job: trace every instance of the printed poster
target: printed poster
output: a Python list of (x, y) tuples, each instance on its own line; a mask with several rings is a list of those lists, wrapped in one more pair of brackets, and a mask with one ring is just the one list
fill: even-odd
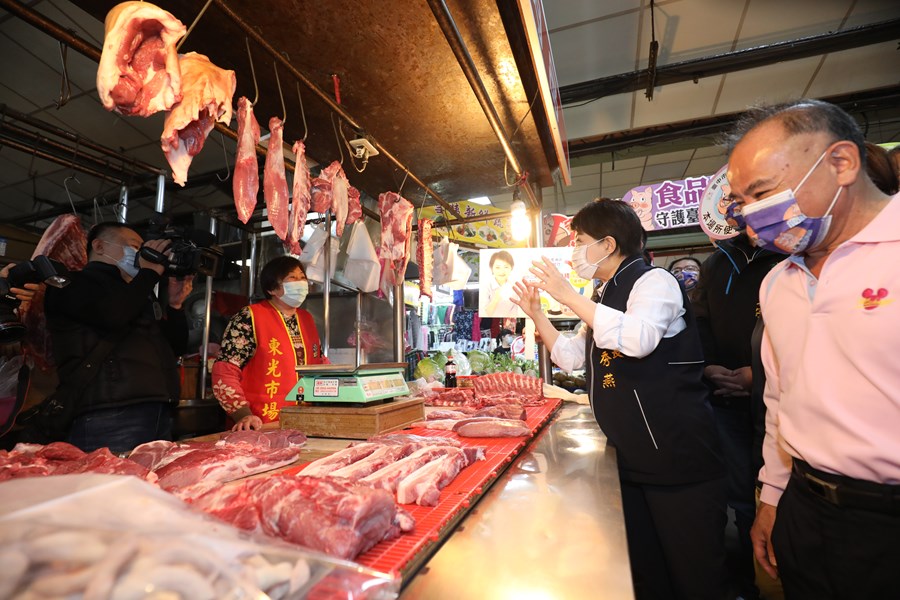
[[(529, 271), (533, 261), (546, 257), (553, 263), (564, 277), (583, 295), (590, 295), (593, 290), (591, 281), (580, 278), (571, 267), (572, 248), (566, 247), (557, 248), (510, 248), (501, 250), (491, 249), (479, 251), (479, 317), (525, 317), (524, 312), (510, 299), (516, 297), (513, 287), (519, 281), (535, 281)], [(577, 315), (542, 291), (541, 296), (542, 311), (551, 319), (579, 319)]]

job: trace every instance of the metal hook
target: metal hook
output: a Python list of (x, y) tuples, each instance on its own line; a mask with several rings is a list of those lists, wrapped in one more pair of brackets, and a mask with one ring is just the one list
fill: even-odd
[(80, 185), (80, 182), (74, 174), (73, 174), (64, 179), (64, 188), (66, 192), (69, 202), (74, 214), (77, 216), (77, 212), (75, 208), (73, 200), (68, 185), (69, 180), (73, 180)]
[(300, 105), (301, 111), (301, 115), (303, 123), (304, 128), (304, 132), (303, 136), (300, 140), (305, 142), (308, 134), (308, 130), (304, 107), (300, 90), (299, 80), (296, 83), (298, 97)]
[(335, 122), (334, 113), (330, 113), (332, 123), (336, 138), (336, 141), (339, 148), (340, 154), (340, 164), (343, 165), (344, 156), (343, 153), (343, 148), (341, 144), (341, 140), (338, 134), (338, 127)]
[(224, 179), (218, 176), (218, 172), (216, 175), (217, 179), (221, 182), (227, 181), (231, 177), (230, 163), (228, 160), (227, 154), (224, 141), (224, 135), (220, 132), (221, 141), (221, 145), (223, 149), (223, 156), (225, 157), (225, 161), (227, 169), (227, 173)]
[(68, 103), (72, 95), (71, 82), (70, 84), (67, 68), (67, 52), (68, 46), (62, 42), (59, 42), (59, 48), (62, 70), (62, 77), (59, 98), (55, 101), (56, 109), (58, 110)]
[(404, 178), (402, 181), (397, 193), (399, 197), (401, 195), (402, 189), (406, 182), (409, 176), (409, 169), (406, 169), (406, 173)]
[(249, 37), (245, 37), (245, 42), (246, 48), (251, 70), (252, 77), (254, 85), (255, 95), (254, 99), (251, 105), (256, 105), (259, 96), (259, 92), (257, 80), (255, 73), (255, 69), (249, 44)]
[(273, 61), (273, 67), (275, 74), (276, 82), (278, 89), (282, 107), (283, 116), (282, 121), (283, 126), (286, 122), (286, 110), (285, 103), (278, 73), (277, 68), (277, 61)]
[(207, 0), (207, 1), (190, 26), (187, 30), (184, 36), (178, 43), (176, 46), (176, 52), (180, 50), (181, 46), (182, 46), (197, 24), (213, 0)]

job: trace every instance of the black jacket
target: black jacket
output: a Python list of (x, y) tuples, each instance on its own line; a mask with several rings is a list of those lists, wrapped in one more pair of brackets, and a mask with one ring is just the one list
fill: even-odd
[(787, 256), (751, 246), (744, 234), (730, 240), (723, 240), (718, 243), (718, 250), (705, 260), (702, 265), (693, 305), (704, 353), (707, 365), (719, 365), (729, 369), (736, 369), (751, 365), (751, 336), (759, 316), (759, 290), (761, 282), (768, 272)]
[[(687, 329), (670, 338), (663, 338), (653, 352), (642, 358), (629, 357), (607, 349), (597, 348), (593, 342), (593, 332), (589, 330), (586, 342), (586, 375), (591, 384), (591, 404), (597, 422), (616, 449), (620, 476), (627, 481), (660, 485), (678, 485), (710, 480), (724, 475), (724, 465), (719, 457), (720, 447), (713, 414), (708, 400), (709, 391), (702, 381), (703, 360), (695, 323), (689, 303), (682, 289)], [(605, 286), (599, 299), (602, 304), (624, 312), (635, 282), (651, 268), (636, 256), (625, 259), (614, 277)]]
[(48, 287), (45, 299), (45, 310), (60, 381), (64, 383), (81, 364), (86, 356), (101, 338), (123, 330), (127, 332), (105, 359), (100, 369), (81, 396), (77, 413), (94, 409), (148, 402), (164, 402), (177, 403), (179, 396), (179, 380), (175, 355), (185, 353), (188, 330), (186, 317), (183, 310), (161, 309), (153, 294), (153, 288), (161, 279), (153, 270), (142, 269), (130, 283), (123, 280), (116, 266), (92, 260), (81, 272), (72, 273), (70, 285), (60, 289)]

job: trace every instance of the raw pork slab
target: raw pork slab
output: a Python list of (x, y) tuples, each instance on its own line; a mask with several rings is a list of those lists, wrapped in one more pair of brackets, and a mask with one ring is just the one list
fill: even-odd
[(233, 177), (233, 194), (238, 217), (243, 223), (247, 223), (256, 208), (259, 186), (259, 170), (256, 152), (256, 148), (260, 138), (260, 127), (254, 115), (252, 103), (245, 97), (241, 97), (238, 102), (238, 137), (236, 161)]

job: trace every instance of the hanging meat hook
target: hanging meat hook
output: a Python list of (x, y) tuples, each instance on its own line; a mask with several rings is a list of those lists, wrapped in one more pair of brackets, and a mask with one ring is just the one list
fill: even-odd
[(304, 129), (304, 133), (300, 141), (305, 141), (308, 134), (308, 130), (304, 107), (300, 90), (299, 80), (296, 83), (298, 97), (300, 105), (301, 113)]
[(283, 118), (282, 119), (282, 124), (283, 126), (286, 122), (287, 117), (286, 113), (286, 109), (284, 99), (277, 68), (277, 62), (273, 60), (273, 70), (274, 68), (276, 82), (282, 107)]
[(259, 94), (257, 79), (255, 73), (255, 69), (249, 44), (249, 38), (245, 36), (245, 43), (251, 71), (253, 82), (254, 84), (255, 96), (251, 106), (255, 106), (258, 100)]
[[(330, 113), (332, 123), (336, 138), (336, 141), (339, 148), (340, 154), (340, 164), (343, 165), (344, 156), (343, 153), (343, 148), (341, 144), (341, 140), (338, 131), (338, 126), (335, 122), (334, 113)], [(340, 117), (337, 119), (340, 120)]]
[(231, 177), (230, 163), (228, 159), (226, 148), (225, 149), (224, 135), (220, 132), (221, 141), (221, 145), (223, 149), (223, 154), (225, 161), (227, 172), (225, 178), (221, 178), (217, 173), (216, 175), (217, 179), (221, 182), (227, 181)]
[(58, 110), (64, 106), (70, 101), (72, 94), (72, 90), (67, 68), (67, 55), (68, 45), (67, 45), (60, 41), (59, 44), (59, 49), (62, 71), (62, 75), (60, 91), (60, 97), (55, 101), (56, 109)]
[(74, 173), (64, 179), (64, 188), (66, 192), (71, 207), (73, 211), (73, 214), (77, 216), (77, 212), (75, 208), (71, 193), (68, 187), (68, 182), (73, 179), (77, 184), (81, 184)]
[(189, 36), (204, 14), (209, 6), (212, 2), (212, 0), (207, 0), (207, 1), (187, 30), (185, 34), (181, 39), (176, 46), (176, 51), (179, 51), (181, 47)]
[(409, 169), (406, 169), (406, 170), (404, 178), (401, 183), (397, 193), (398, 196), (401, 196), (403, 186), (404, 186), (409, 176)]

